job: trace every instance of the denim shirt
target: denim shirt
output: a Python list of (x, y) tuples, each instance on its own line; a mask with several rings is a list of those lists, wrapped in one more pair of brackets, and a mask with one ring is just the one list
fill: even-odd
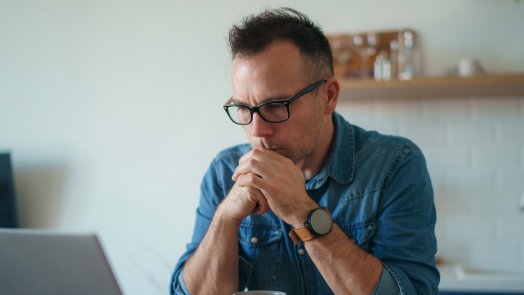
[[(374, 294), (438, 294), (439, 273), (435, 265), (436, 241), (434, 230), (436, 219), (432, 186), (423, 154), (415, 144), (405, 138), (382, 135), (376, 132), (369, 132), (348, 123), (337, 112), (333, 116), (335, 133), (328, 157), (320, 172), (306, 182), (305, 187), (308, 194), (321, 206), (327, 207), (332, 214), (335, 222), (360, 248), (379, 259), (383, 265), (381, 277), (374, 290)], [(238, 230), (240, 289), (260, 289), (285, 291), (288, 295), (299, 294), (333, 294), (306, 251), (303, 244), (294, 245), (287, 234), (292, 228), (269, 211), (262, 215), (250, 215), (241, 224)], [(231, 178), (240, 157), (252, 149), (246, 144), (224, 150), (213, 160), (202, 182), (199, 206), (196, 212), (196, 222), (192, 239), (176, 266), (171, 280), (171, 294), (190, 294), (184, 283), (182, 274), (184, 263), (196, 249), (203, 238), (212, 219), (215, 210), (234, 184)]]

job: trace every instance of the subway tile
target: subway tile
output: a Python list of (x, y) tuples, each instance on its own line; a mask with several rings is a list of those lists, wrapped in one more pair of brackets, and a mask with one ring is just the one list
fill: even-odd
[(438, 192), (440, 192), (444, 190), (446, 183), (446, 172), (442, 170), (435, 169), (432, 167), (428, 167), (428, 169), (435, 195), (439, 195)]
[(438, 240), (446, 237), (446, 222), (442, 219), (437, 216), (437, 221), (435, 227), (435, 234)]
[(339, 101), (338, 105), (337, 103), (336, 111), (343, 114), (351, 114), (355, 113), (366, 114), (370, 117), (372, 117), (374, 113), (374, 106), (373, 108), (374, 103), (367, 101), (359, 101), (341, 102)]
[(495, 169), (499, 167), (519, 167), (519, 162), (520, 154), (519, 147), (514, 145), (505, 145), (491, 144), (489, 145), (477, 145), (473, 146), (471, 151), (472, 155), (472, 167), (480, 169)]
[(459, 263), (466, 263), (470, 261), (471, 245), (469, 241), (460, 240), (452, 239), (448, 239), (444, 237), (437, 240), (438, 246), (437, 256), (444, 260), (444, 263), (456, 264)]
[(524, 127), (524, 117), (520, 118), (505, 119), (501, 118), (495, 125), (495, 138), (497, 143), (509, 145), (524, 145), (524, 132), (521, 127)]
[(464, 146), (456, 147), (433, 147), (429, 145), (421, 147), (429, 169), (432, 171), (441, 171), (447, 175), (449, 175), (449, 172), (459, 169), (468, 169), (470, 165), (470, 149)]
[(503, 168), (496, 169), (495, 176), (495, 191), (503, 195), (514, 194), (519, 195), (524, 194), (524, 167), (510, 168)]
[(471, 119), (471, 109), (469, 100), (463, 99), (432, 99), (421, 101), (420, 114), (421, 121), (426, 121), (438, 123), (468, 123)]
[(520, 242), (518, 241), (524, 242), (523, 240), (524, 218), (524, 214), (519, 214), (515, 211), (515, 216), (511, 218), (507, 217), (498, 217), (496, 221), (495, 236), (496, 240), (501, 241), (509, 241)]
[(469, 265), (470, 267), (483, 270), (496, 271), (521, 271), (520, 254), (519, 243), (504, 241), (493, 241), (488, 239), (486, 240), (479, 240), (471, 244), (471, 255)]
[(375, 115), (373, 106), (371, 103), (367, 102), (363, 104), (358, 102), (354, 104), (345, 104), (341, 106), (337, 106), (337, 111), (352, 124), (360, 127), (366, 130), (374, 130), (387, 135), (399, 135), (399, 129), (397, 125), (383, 120), (377, 120)]
[(523, 266), (524, 269), (524, 242), (521, 241), (520, 250), (520, 262)]
[(443, 196), (444, 197), (446, 196), (446, 192), (444, 184), (440, 183), (435, 183), (432, 179), (433, 185), (433, 190), (435, 198)]
[(520, 115), (520, 98), (516, 97), (493, 97), (495, 98), (473, 99), (471, 101), (471, 115), (472, 121), (492, 121), (496, 122), (501, 118), (518, 118)]
[(443, 145), (445, 137), (445, 129), (443, 124), (424, 123), (420, 122), (414, 125), (413, 122), (405, 122), (399, 124), (399, 134), (406, 137), (411, 139), (421, 147), (436, 146)]
[(485, 197), (476, 201), (472, 202), (472, 213), (478, 215), (486, 215), (498, 217), (512, 217), (516, 216), (520, 213), (518, 207), (519, 199), (518, 195), (514, 194), (504, 194), (496, 193), (488, 197)]
[(445, 138), (447, 143), (451, 145), (465, 145), (486, 144), (490, 144), (495, 142), (496, 136), (496, 127), (495, 123), (491, 122), (469, 122), (465, 124), (446, 124), (445, 130), (446, 134)]
[(374, 121), (375, 118), (373, 105), (369, 103), (346, 103), (338, 105), (336, 111), (339, 113), (347, 120), (352, 124), (358, 125), (362, 127), (367, 129), (369, 124)]
[(435, 204), (438, 216), (442, 219), (446, 219), (449, 217), (454, 218), (452, 217), (467, 215), (471, 215), (472, 211), (472, 200), (469, 196), (457, 197), (439, 195), (435, 197)]
[(428, 164), (428, 168), (433, 171), (444, 171), (446, 174), (449, 170), (462, 169), (469, 168), (470, 164), (470, 148), (466, 146), (458, 146), (454, 147), (446, 146), (442, 146), (420, 145), (424, 153), (424, 155)]
[(520, 165), (523, 169), (524, 167), (524, 144), (523, 144), (520, 149), (520, 164), (522, 165)]
[(494, 172), (489, 170), (483, 170), (468, 168), (465, 169), (458, 167), (455, 169), (451, 169), (447, 172), (446, 189), (446, 195), (456, 197), (468, 197), (472, 198), (472, 202), (476, 202), (483, 199), (490, 198), (494, 192), (493, 186), (495, 181)]
[(379, 121), (375, 121), (374, 124), (375, 128), (372, 130), (375, 130), (383, 134), (388, 135), (395, 135), (400, 136), (400, 128), (398, 125), (394, 124), (388, 124), (387, 122)]
[(377, 121), (382, 122), (392, 123), (405, 122), (411, 122), (411, 123), (420, 121), (420, 102), (416, 100), (392, 100), (390, 101), (385, 101), (375, 102), (373, 105), (374, 109), (374, 113)]
[(485, 216), (471, 216), (464, 215), (462, 216), (449, 217), (445, 219), (446, 225), (446, 237), (449, 239), (455, 239), (467, 241), (482, 239), (494, 239), (495, 235), (495, 228), (493, 219)]

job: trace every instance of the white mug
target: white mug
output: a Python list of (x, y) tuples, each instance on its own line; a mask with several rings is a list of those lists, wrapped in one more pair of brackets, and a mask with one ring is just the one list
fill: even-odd
[(464, 77), (474, 76), (483, 73), (483, 70), (481, 66), (479, 61), (475, 59), (466, 58), (462, 58), (459, 62), (457, 69), (458, 73), (459, 76)]

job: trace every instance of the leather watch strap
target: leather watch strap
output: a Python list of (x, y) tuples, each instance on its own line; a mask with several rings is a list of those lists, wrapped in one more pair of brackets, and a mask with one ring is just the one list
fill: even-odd
[(313, 240), (315, 237), (313, 233), (305, 226), (301, 226), (303, 227), (296, 227), (292, 228), (289, 234), (290, 237), (294, 243), (295, 244), (299, 243), (300, 241), (304, 242), (306, 241)]

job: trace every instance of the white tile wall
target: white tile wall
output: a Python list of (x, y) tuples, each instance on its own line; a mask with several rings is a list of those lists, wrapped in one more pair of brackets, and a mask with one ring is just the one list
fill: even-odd
[(446, 238), (455, 240), (459, 239), (463, 239), (467, 241), (476, 240), (483, 240), (487, 239), (491, 240), (495, 238), (495, 223), (494, 216), (479, 216), (461, 213), (456, 216), (451, 216), (445, 217), (446, 229)]
[(367, 129), (375, 129), (383, 133), (403, 135), (411, 139), (421, 147), (426, 157), (434, 188), (438, 218), (436, 230), (439, 246), (439, 256), (450, 262), (463, 262), (473, 267), (515, 270), (524, 270), (524, 211), (518, 208), (521, 197), (524, 193), (524, 97), (503, 97), (481, 98), (463, 98), (424, 99), (416, 100), (375, 100), (371, 102), (354, 102), (340, 101), (338, 110), (352, 123)]
[[(472, 164), (473, 168), (480, 169), (486, 169), (500, 167), (505, 167), (516, 168), (521, 166), (519, 162), (520, 154), (520, 147), (516, 145), (506, 144), (486, 144), (482, 145), (474, 145), (471, 150)], [(524, 133), (524, 130), (520, 131)]]
[(498, 218), (496, 221), (496, 238), (500, 240), (508, 241), (513, 242), (518, 242), (522, 240), (522, 234), (523, 230), (522, 226), (522, 222), (524, 222), (524, 214), (521, 214), (521, 216), (507, 217)]
[[(430, 122), (421, 122), (418, 119), (419, 123), (415, 124), (407, 122), (403, 122), (399, 124), (399, 135), (409, 137), (415, 141), (423, 141), (424, 145), (428, 146), (437, 147), (442, 146), (445, 140), (445, 131), (446, 129), (444, 125)], [(429, 137), (428, 134), (432, 134)]]
[(473, 212), (473, 207), (472, 203), (474, 202), (473, 198), (469, 196), (459, 196), (445, 195), (437, 191), (434, 193), (439, 196), (435, 201), (436, 206), (439, 210), (439, 223), (444, 224), (448, 218), (453, 218), (457, 216), (464, 216), (462, 215), (470, 216)]
[(505, 120), (517, 118), (521, 117), (520, 112), (521, 98), (517, 97), (496, 97), (484, 99), (482, 98), (477, 99), (471, 98), (471, 108), (472, 120), (475, 121), (488, 122), (486, 121), (497, 122), (501, 120)]
[(495, 240), (484, 239), (486, 240), (478, 240), (472, 243), (469, 265), (472, 267), (486, 270), (499, 271), (522, 271), (522, 266), (519, 260), (519, 244), (515, 242), (511, 241), (498, 240), (494, 241)]
[[(521, 161), (521, 167), (524, 167), (524, 144), (521, 149), (521, 157), (520, 155)], [(524, 119), (524, 114), (523, 117)]]
[(471, 103), (469, 99), (460, 99), (448, 98), (446, 99), (442, 99), (439, 104), (435, 104), (433, 99), (425, 99), (421, 100), (421, 119), (432, 122), (440, 123), (463, 122), (465, 118), (468, 119), (471, 117), (471, 109), (470, 105)]
[(461, 122), (457, 120), (454, 122), (446, 122), (446, 138), (448, 144), (456, 146), (466, 146), (495, 143), (497, 132), (496, 126), (491, 122), (477, 122), (473, 123), (469, 120)]
[(522, 195), (524, 192), (522, 189), (522, 185), (524, 182), (524, 169), (516, 167), (512, 168), (498, 168), (495, 173), (495, 189), (497, 192), (509, 194), (517, 196)]
[(520, 263), (523, 264), (524, 264), (524, 244), (521, 244), (520, 255)]
[(520, 119), (524, 117), (524, 114), (519, 117), (512, 119), (505, 119), (500, 121), (496, 123), (495, 128), (495, 132), (496, 142), (502, 144), (511, 144), (515, 143), (518, 144), (524, 142), (524, 129), (520, 132), (514, 132), (516, 126), (522, 126), (522, 119)]

